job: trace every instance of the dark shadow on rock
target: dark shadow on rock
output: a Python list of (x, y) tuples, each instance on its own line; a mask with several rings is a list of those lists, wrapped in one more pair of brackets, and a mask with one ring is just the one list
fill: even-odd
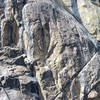
[(71, 4), (72, 8), (71, 6), (72, 10), (72, 14), (73, 13), (75, 18), (81, 23), (82, 23), (82, 22), (79, 11), (78, 10), (77, 0), (71, 0)]

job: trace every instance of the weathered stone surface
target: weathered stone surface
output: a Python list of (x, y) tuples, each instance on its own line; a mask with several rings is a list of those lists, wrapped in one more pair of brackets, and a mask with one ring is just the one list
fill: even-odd
[[(100, 13), (100, 1), (98, 0), (94, 1), (96, 0), (89, 0), (91, 1), (86, 0), (88, 1), (83, 0), (79, 0), (77, 1), (78, 3), (78, 7), (80, 15), (82, 22), (86, 28), (87, 28), (90, 33), (94, 35), (97, 39), (98, 40), (100, 40), (100, 15), (99, 17)], [(99, 2), (96, 2), (97, 1)]]
[(4, 17), (4, 0), (1, 0), (0, 3), (0, 48), (1, 46), (1, 22)]
[(84, 25), (89, 32), (94, 35), (94, 36), (99, 42), (100, 38), (100, 1), (98, 0), (58, 0), (61, 6), (62, 5), (66, 10), (70, 9), (70, 11), (79, 21), (80, 22)]
[(81, 22), (80, 14), (78, 10), (79, 10), (78, 7), (78, 1), (76, 0), (57, 0), (60, 5), (66, 10), (70, 13), (73, 14), (74, 17), (80, 22)]
[[(17, 53), (19, 54), (16, 53), (19, 51), (13, 48), (10, 51), (10, 53), (6, 51), (4, 52), (7, 54), (2, 54), (4, 55), (0, 56), (1, 59), (4, 56), (6, 56), (6, 58), (1, 60), (0, 63), (0, 100), (39, 100), (39, 94), (40, 94), (38, 90), (39, 90), (39, 87), (36, 77), (31, 77), (30, 74), (29, 70), (25, 67), (24, 60), (23, 61), (21, 57), (21, 59), (17, 57), (16, 59), (16, 57), (21, 53)], [(8, 56), (11, 54), (13, 54), (14, 51), (16, 55), (17, 54), (17, 55), (12, 56)], [(18, 60), (18, 59), (21, 60), (21, 65), (19, 61), (19, 64), (18, 61), (17, 62), (17, 64), (15, 60)], [(22, 64), (23, 62), (23, 66)]]
[[(95, 29), (97, 24), (97, 20), (95, 19), (96, 23), (92, 22), (93, 20), (89, 22), (90, 26), (90, 30), (88, 29), (86, 24), (88, 19), (83, 21), (82, 14), (85, 14), (85, 18), (89, 17), (87, 12), (81, 14), (81, 8), (79, 8), (82, 4), (82, 2), (79, 6), (79, 0), (5, 0), (5, 2), (1, 1), (0, 2), (5, 5), (0, 6), (3, 12), (3, 16), (0, 20), (1, 28), (1, 40), (2, 48), (0, 48), (0, 83), (1, 81), (0, 88), (0, 100), (93, 100), (99, 100), (100, 96), (100, 55), (100, 43), (92, 36), (90, 31)], [(89, 7), (90, 10), (94, 3), (92, 0), (92, 3), (88, 2), (87, 3), (91, 4)], [(94, 17), (90, 14), (94, 19), (95, 15), (94, 12)], [(95, 11), (94, 9), (89, 11)], [(85, 5), (86, 9), (84, 11), (88, 8)]]
[(89, 99), (93, 99), (98, 97), (98, 93), (94, 90), (93, 90), (89, 93), (88, 97)]
[[(88, 99), (86, 100), (90, 99), (94, 99), (98, 97), (99, 98), (97, 94), (98, 94), (97, 92), (92, 90), (93, 88), (94, 90), (96, 85), (97, 87), (97, 85), (100, 81), (100, 76), (99, 78), (100, 70), (100, 60), (99, 62), (100, 58), (100, 54), (98, 53), (96, 53), (86, 65), (78, 75), (78, 78), (73, 81), (71, 86), (72, 94), (74, 100), (83, 100)], [(87, 96), (88, 94), (88, 98)]]
[[(36, 75), (39, 81), (40, 86), (42, 94), (43, 94), (44, 100), (52, 100), (57, 98), (61, 98), (61, 100), (66, 100), (66, 98), (70, 99), (66, 93), (68, 84), (71, 84), (72, 79), (76, 76), (91, 59), (95, 54), (97, 51), (97, 41), (88, 33), (84, 27), (79, 24), (75, 18), (67, 12), (57, 6), (56, 2), (47, 1), (42, 2), (39, 1), (31, 3), (30, 2), (24, 6), (23, 11), (23, 19), (25, 27), (24, 37), (26, 51), (27, 53), (27, 58), (30, 63), (32, 63), (38, 59), (34, 58), (37, 56), (41, 59), (38, 61), (43, 63), (38, 66), (40, 67), (36, 66)], [(49, 44), (45, 46), (45, 50), (42, 46), (40, 51), (38, 47), (39, 46), (41, 46), (47, 44), (45, 43)], [(42, 33), (41, 28), (42, 30), (47, 30), (47, 33), (44, 31)], [(47, 41), (46, 42), (46, 38), (51, 38)], [(37, 35), (39, 36), (42, 38), (37, 38)], [(48, 37), (45, 36), (48, 32)], [(44, 37), (41, 37), (41, 33), (44, 36)], [(33, 9), (31, 11), (27, 10), (29, 9)], [(41, 54), (43, 54), (42, 59), (41, 58)], [(46, 25), (48, 28), (44, 27)], [(42, 42), (39, 43), (38, 40)], [(41, 39), (43, 38), (43, 42)], [(82, 98), (81, 96), (78, 98)], [(37, 40), (37, 41), (34, 40), (38, 39)], [(81, 91), (80, 94), (82, 93)]]
[(18, 40), (19, 41), (19, 45), (18, 45), (21, 49), (22, 47), (20, 46), (21, 44), (20, 40), (22, 35), (20, 34), (19, 33), (21, 29), (20, 29), (22, 25), (21, 23), (22, 19), (22, 9), (26, 2), (24, 1), (26, 0), (20, 0), (22, 1), (16, 0), (6, 0), (3, 2), (4, 1), (0, 2), (5, 5), (3, 7), (5, 8), (4, 13), (2, 13), (4, 16), (1, 21), (1, 29), (2, 27), (1, 34), (2, 39), (1, 37), (1, 43), (2, 47), (7, 46), (14, 46), (18, 44)]

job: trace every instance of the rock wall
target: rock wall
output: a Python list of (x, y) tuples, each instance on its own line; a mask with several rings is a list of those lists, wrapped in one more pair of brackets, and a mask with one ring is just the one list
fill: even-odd
[[(22, 24), (21, 26), (22, 22), (22, 9), (26, 2), (24, 1), (26, 0), (19, 0), (21, 1), (17, 0), (6, 0), (8, 1), (4, 0), (6, 1), (3, 0), (2, 2), (0, 1), (2, 5), (1, 8), (2, 6), (1, 12), (2, 10), (1, 15), (2, 20), (1, 18), (0, 22), (1, 20), (1, 28), (0, 26), (1, 30), (1, 38), (2, 36), (1, 41), (1, 45), (2, 47), (7, 46), (11, 46), (11, 45), (13, 46), (18, 44), (19, 42), (20, 46), (19, 44), (20, 47), (21, 43), (19, 38), (23, 37), (22, 36), (21, 31), (22, 27), (21, 29)], [(20, 30), (20, 35), (19, 33)]]
[[(95, 38), (99, 41), (100, 39), (100, 2), (99, 0), (58, 0), (58, 1), (66, 10), (70, 9), (70, 11), (78, 20), (80, 22), (84, 25), (89, 32), (89, 33), (93, 34)], [(62, 1), (62, 3), (60, 2)]]
[[(3, 1), (0, 1), (1, 6), (0, 7), (2, 13), (0, 13), (1, 37), (0, 59), (0, 100), (99, 100), (100, 98), (100, 52), (99, 47), (100, 49), (100, 44), (97, 38), (99, 38), (99, 32), (95, 37), (89, 33), (94, 33), (90, 30), (97, 30), (98, 33), (99, 27), (95, 27), (99, 25), (98, 19), (99, 20), (98, 16), (99, 12), (96, 12), (96, 9), (99, 9), (99, 2), (92, 0), (87, 2), (84, 0), (42, 0), (7, 0)], [(83, 2), (85, 3), (83, 6)], [(91, 7), (95, 7), (92, 9)], [(93, 15), (90, 13), (94, 13)]]

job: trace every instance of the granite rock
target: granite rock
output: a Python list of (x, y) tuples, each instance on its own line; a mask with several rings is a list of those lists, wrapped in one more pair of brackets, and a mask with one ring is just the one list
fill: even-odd
[[(1, 0), (0, 5), (0, 16), (4, 16), (0, 19), (1, 31), (1, 37), (0, 60), (0, 100), (93, 100), (99, 100), (100, 96), (100, 55), (100, 44), (94, 36), (90, 34), (91, 30), (95, 30), (98, 23), (96, 19), (95, 16), (95, 14), (90, 16), (94, 18), (94, 19), (88, 23), (91, 28), (88, 29), (88, 26), (84, 23), (87, 23), (87, 17), (90, 18), (88, 13), (81, 13), (81, 10), (87, 11), (87, 6), (84, 6), (86, 9), (81, 9), (80, 6), (84, 3), (79, 4), (82, 0), (5, 0), (5, 2)], [(92, 0), (86, 3), (92, 4), (88, 8), (92, 11), (91, 6), (93, 6), (94, 2)], [(86, 20), (83, 19), (82, 14), (84, 15)], [(99, 2), (96, 2), (97, 6), (99, 6)], [(93, 20), (97, 23), (92, 22)]]

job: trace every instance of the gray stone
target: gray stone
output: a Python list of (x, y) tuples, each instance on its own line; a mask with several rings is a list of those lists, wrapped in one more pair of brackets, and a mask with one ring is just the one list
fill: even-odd
[(1, 0), (0, 3), (0, 20), (1, 42), (2, 48), (0, 48), (0, 80), (1, 84), (0, 89), (0, 99), (3, 100), (86, 100), (93, 99), (97, 100), (100, 98), (99, 93), (100, 95), (100, 83), (99, 85), (100, 77), (100, 60), (100, 56), (99, 52), (100, 44), (88, 31), (84, 26), (79, 15), (77, 5), (81, 0), (52, 0), (5, 0), (5, 2)]

